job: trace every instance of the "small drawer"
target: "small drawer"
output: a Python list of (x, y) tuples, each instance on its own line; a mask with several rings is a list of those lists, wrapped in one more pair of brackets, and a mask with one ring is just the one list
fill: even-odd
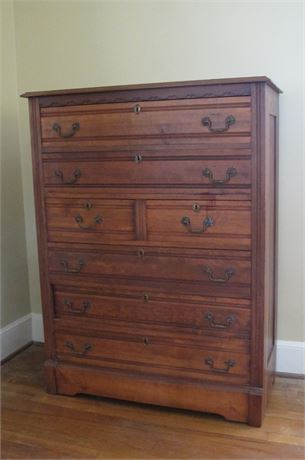
[(81, 150), (123, 146), (150, 144), (165, 145), (172, 139), (175, 143), (184, 142), (196, 144), (202, 139), (209, 138), (209, 143), (219, 143), (221, 135), (226, 139), (226, 145), (236, 142), (235, 137), (251, 136), (251, 120), (250, 97), (233, 98), (227, 97), (225, 98), (207, 98), (190, 100), (146, 101), (135, 103), (99, 104), (67, 107), (45, 108), (41, 110), (41, 134), (43, 151)]
[(251, 268), (251, 261), (246, 255), (233, 256), (229, 254), (219, 255), (206, 254), (199, 250), (183, 250), (148, 248), (123, 248), (117, 249), (113, 247), (93, 252), (84, 252), (64, 250), (49, 252), (49, 268), (52, 273), (69, 276), (76, 275), (83, 277), (100, 277), (148, 281), (152, 280), (165, 281), (169, 284), (169, 290), (173, 290), (182, 283), (189, 287), (199, 283), (201, 289), (206, 291), (205, 295), (213, 294), (223, 297), (227, 296), (248, 298), (250, 294)]
[(133, 200), (117, 200), (87, 199), (84, 197), (83, 199), (47, 198), (47, 215), (48, 235), (49, 241), (60, 242), (81, 242), (88, 243), (97, 242), (99, 243), (116, 241), (131, 241), (136, 239), (135, 233), (134, 204)]
[(154, 242), (166, 242), (170, 245), (177, 243), (188, 246), (203, 248), (251, 250), (251, 203), (246, 201), (212, 201), (168, 200), (146, 200), (146, 211), (148, 236), (148, 240)]
[(85, 186), (102, 186), (121, 185), (132, 187), (136, 185), (147, 186), (151, 185), (174, 186), (189, 185), (193, 187), (222, 188), (230, 186), (249, 186), (251, 182), (251, 160), (218, 160), (192, 159), (179, 159), (174, 153), (172, 158), (156, 154), (154, 156), (144, 153), (135, 152), (124, 159), (103, 159), (97, 160), (51, 161), (43, 162), (44, 180), (45, 186), (53, 186), (71, 188)]
[(131, 368), (152, 373), (173, 373), (177, 375), (208, 380), (242, 383), (247, 383), (249, 378), (249, 354), (220, 351), (200, 347), (198, 343), (194, 344), (189, 343), (179, 344), (169, 339), (152, 336), (129, 335), (121, 336), (112, 335), (96, 336), (91, 333), (87, 335), (61, 332), (56, 334), (56, 347), (58, 359), (62, 361), (75, 362), (107, 367)]
[(83, 318), (95, 320), (103, 320), (116, 323), (117, 322), (160, 327), (169, 327), (194, 331), (200, 331), (206, 335), (213, 335), (221, 337), (225, 335), (238, 335), (249, 336), (250, 330), (251, 314), (249, 309), (233, 305), (215, 304), (214, 300), (199, 303), (185, 300), (178, 298), (168, 298), (150, 291), (148, 286), (147, 291), (140, 291), (134, 294), (114, 291), (107, 294), (87, 292), (65, 288), (56, 287), (54, 291), (54, 303), (56, 318)]

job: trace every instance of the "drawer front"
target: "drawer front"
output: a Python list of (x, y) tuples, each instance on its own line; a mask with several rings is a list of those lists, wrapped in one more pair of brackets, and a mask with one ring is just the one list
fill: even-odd
[(69, 187), (93, 185), (98, 186), (122, 185), (131, 187), (135, 185), (184, 185), (211, 187), (223, 187), (239, 185), (249, 185), (251, 181), (251, 165), (250, 160), (213, 160), (195, 159), (191, 160), (172, 158), (165, 159), (157, 156), (153, 158), (142, 153), (137, 153), (124, 160), (111, 159), (107, 160), (68, 161), (47, 161), (43, 163), (44, 181), (47, 186)]
[[(136, 250), (129, 248), (125, 250), (106, 249), (98, 252), (49, 251), (49, 267), (51, 272), (64, 275), (75, 275), (95, 277), (100, 276), (111, 278), (115, 277), (142, 280), (153, 280), (173, 282), (198, 283), (206, 288), (208, 293), (216, 293), (220, 296), (230, 295), (239, 297), (249, 293), (251, 273), (251, 262), (245, 258), (238, 257), (228, 258), (198, 255), (199, 250), (195, 256), (187, 251), (179, 251), (159, 250), (147, 248), (140, 248)], [(246, 288), (246, 292), (237, 288)]]
[(249, 309), (233, 306), (216, 306), (211, 303), (203, 303), (187, 302), (180, 299), (167, 299), (150, 293), (149, 289), (137, 295), (105, 295), (74, 291), (68, 288), (56, 288), (54, 292), (55, 313), (58, 318), (80, 318), (98, 320), (96, 319), (118, 322), (136, 323), (144, 325), (168, 326), (201, 330), (208, 335), (223, 336), (229, 334), (249, 335), (251, 318)]
[(189, 245), (195, 247), (223, 249), (251, 249), (251, 206), (249, 202), (243, 201), (224, 202), (206, 201), (174, 200), (146, 200), (146, 213), (148, 240), (157, 242), (166, 241), (170, 244), (177, 242), (178, 244)]
[(84, 199), (47, 198), (47, 216), (49, 241), (82, 242), (107, 242), (123, 240), (126, 241), (131, 241), (136, 239), (135, 221), (134, 214), (134, 202), (131, 200), (106, 200), (90, 199), (86, 200), (84, 196)]
[(120, 367), (130, 365), (134, 367), (145, 368), (148, 372), (170, 370), (197, 376), (212, 380), (222, 380), (227, 381), (231, 379), (245, 383), (249, 377), (249, 358), (247, 354), (222, 351), (217, 351), (199, 347), (198, 344), (192, 344), (179, 345), (170, 340), (147, 336), (131, 336), (119, 337), (114, 335), (106, 337), (95, 337), (91, 334), (85, 335), (63, 333), (56, 333), (56, 347), (59, 360), (70, 361), (76, 361), (80, 363), (94, 364), (111, 367), (116, 364)]
[(109, 141), (116, 140), (123, 145), (131, 145), (138, 140), (142, 143), (166, 144), (168, 138), (182, 139), (195, 137), (196, 142), (202, 137), (211, 137), (219, 143), (219, 136), (225, 136), (230, 143), (230, 136), (250, 135), (251, 129), (250, 97), (232, 98), (222, 98), (197, 99), (192, 101), (184, 100), (141, 102), (137, 104), (126, 103), (118, 104), (99, 104), (84, 106), (46, 108), (41, 110), (41, 131), (43, 148), (53, 147), (59, 150), (77, 145), (78, 149), (94, 145), (108, 145)]

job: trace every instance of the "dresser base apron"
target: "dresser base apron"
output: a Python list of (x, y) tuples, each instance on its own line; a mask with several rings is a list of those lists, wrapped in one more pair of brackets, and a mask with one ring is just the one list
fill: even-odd
[(92, 368), (56, 362), (49, 360), (45, 363), (45, 374), (48, 392), (61, 395), (92, 394), (99, 396), (164, 406), (218, 414), (231, 421), (245, 422), (253, 426), (260, 426), (260, 417), (254, 416), (254, 412), (260, 412), (263, 398), (263, 390), (259, 388), (245, 387), (235, 388), (222, 385), (215, 385), (190, 381), (188, 383), (166, 378), (147, 376), (142, 374), (128, 373), (112, 369)]

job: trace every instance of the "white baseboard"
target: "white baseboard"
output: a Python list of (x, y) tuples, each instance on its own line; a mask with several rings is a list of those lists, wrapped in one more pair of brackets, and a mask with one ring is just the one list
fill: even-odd
[(42, 314), (36, 313), (32, 313), (32, 340), (35, 342), (44, 342), (44, 332), (43, 325)]
[[(42, 314), (36, 313), (31, 313), (17, 320), (0, 330), (1, 342), (1, 360), (5, 358), (28, 343), (32, 340), (38, 342), (44, 342), (44, 338)], [(286, 341), (278, 340), (276, 344), (277, 348), (276, 359), (276, 371), (279, 372), (293, 374), (305, 374), (305, 342)]]
[(276, 346), (277, 346), (276, 363), (276, 371), (279, 372), (295, 374), (305, 374), (305, 342), (299, 342), (278, 340)]
[(32, 315), (31, 313), (20, 318), (15, 321), (0, 329), (1, 345), (1, 361), (7, 357), (30, 342), (32, 341)]

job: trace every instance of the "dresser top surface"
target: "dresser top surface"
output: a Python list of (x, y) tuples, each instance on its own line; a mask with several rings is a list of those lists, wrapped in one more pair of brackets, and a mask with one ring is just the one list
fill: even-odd
[(282, 92), (267, 76), (258, 76), (254, 77), (249, 77), (229, 78), (215, 79), (199, 80), (175, 82), (155, 83), (118, 86), (109, 86), (85, 88), (66, 89), (43, 91), (26, 92), (21, 95), (21, 97), (29, 98), (43, 96), (51, 96), (79, 94), (85, 94), (105, 92), (124, 91), (134, 91), (144, 89), (172, 88), (201, 86), (218, 85), (260, 83), (264, 83), (273, 88), (276, 92), (280, 93)]

